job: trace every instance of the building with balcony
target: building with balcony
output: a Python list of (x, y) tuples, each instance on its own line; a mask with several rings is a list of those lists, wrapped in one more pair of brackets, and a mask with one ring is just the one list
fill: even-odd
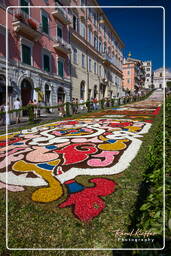
[(140, 60), (128, 57), (127, 59), (124, 59), (123, 66), (123, 86), (125, 90), (131, 93), (135, 93), (139, 91), (144, 87), (145, 77), (145, 71), (143, 66), (143, 62)]
[[(70, 59), (71, 46), (69, 42), (69, 31), (70, 17), (66, 8), (56, 10), (56, 6), (58, 5), (58, 1), (50, 0), (46, 1), (42, 0), (33, 1), (25, 0), (18, 0), (17, 5), (23, 7), (13, 8), (11, 7), (8, 11), (8, 89), (9, 100), (12, 107), (15, 97), (20, 97), (23, 106), (27, 105), (30, 99), (41, 101), (45, 105), (56, 105), (60, 101), (70, 101), (71, 97)], [(9, 6), (16, 6), (16, 1), (13, 0), (0, 1), (0, 42), (0, 83), (1, 105), (5, 99), (5, 84), (6, 76), (5, 72), (6, 66), (5, 37), (6, 33), (5, 26), (6, 26), (5, 22), (6, 8)], [(42, 8), (30, 8), (35, 5), (40, 6), (45, 6)], [(67, 0), (61, 2), (68, 4)], [(48, 8), (51, 6), (55, 6), (52, 8)]]
[(72, 97), (85, 100), (93, 98), (101, 99), (105, 97), (122, 96), (123, 93), (122, 88), (122, 63), (123, 59), (122, 48), (125, 46), (101, 8), (84, 8), (85, 6), (99, 6), (96, 0), (71, 0), (71, 6), (76, 6), (76, 4), (82, 6), (82, 8), (78, 8), (74, 7), (69, 10), (72, 20), (70, 31), (71, 38), (70, 38), (72, 54), (71, 61), (72, 94)]
[(156, 89), (171, 88), (171, 70), (167, 68), (163, 69), (165, 68), (158, 68), (160, 69), (156, 69), (153, 74), (153, 88)]
[(145, 89), (149, 89), (152, 88), (153, 81), (152, 68), (152, 62), (150, 61), (143, 61), (143, 65), (145, 72), (145, 80), (144, 87)]
[[(35, 1), (27, 0), (17, 0), (18, 8), (12, 7), (8, 10), (8, 89), (9, 100), (11, 105), (16, 97), (20, 98), (23, 106), (27, 105), (30, 99), (41, 101), (45, 105), (56, 105), (59, 101), (62, 102), (70, 101), (72, 97), (85, 100), (92, 98), (102, 99), (104, 97), (123, 96), (122, 83), (122, 65), (123, 59), (122, 48), (125, 46), (101, 8), (85, 8), (85, 6), (98, 6), (97, 0), (39, 0)], [(0, 2), (0, 82), (1, 104), (5, 101), (6, 59), (5, 45), (6, 27), (5, 21), (6, 9), (8, 6), (16, 6), (16, 0), (5, 0)], [(31, 8), (36, 5), (42, 8)], [(64, 6), (72, 6), (68, 9)], [(80, 4), (81, 8), (77, 8)]]

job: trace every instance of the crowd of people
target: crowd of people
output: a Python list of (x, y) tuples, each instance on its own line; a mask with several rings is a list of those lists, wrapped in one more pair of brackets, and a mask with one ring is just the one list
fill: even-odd
[[(79, 98), (81, 99), (79, 101), (78, 98), (72, 98), (71, 104), (70, 107), (70, 113), (74, 115), (80, 113), (87, 112), (87, 110), (90, 111), (95, 111), (101, 108), (101, 104), (100, 100), (99, 102), (95, 96), (94, 98), (92, 98), (87, 102), (85, 102), (83, 98)], [(13, 107), (10, 108), (10, 104), (4, 104), (0, 106), (1, 116), (0, 114), (1, 120), (1, 124), (5, 125), (6, 124), (11, 124), (10, 115), (8, 112), (10, 110), (14, 110), (13, 118), (15, 115), (15, 122), (16, 124), (20, 123), (21, 119), (21, 108), (23, 107), (21, 102), (19, 98), (16, 98), (16, 99), (13, 104)], [(30, 99), (27, 105), (28, 109), (23, 110), (29, 115), (30, 114), (29, 110), (30, 111), (32, 112), (33, 120), (37, 120), (40, 116), (41, 108), (41, 102), (34, 99), (34, 100)], [(56, 114), (60, 117), (65, 117), (66, 115), (66, 107), (64, 101), (60, 98), (57, 103), (57, 108), (58, 114)], [(104, 107), (111, 107), (111, 99), (109, 98), (105, 98), (104, 101)], [(51, 113), (50, 108), (50, 106), (46, 106), (46, 112)]]
[[(2, 104), (0, 107), (0, 112), (4, 112), (2, 113), (1, 114), (1, 124), (4, 125), (6, 124), (9, 125), (11, 124), (11, 120), (9, 111), (12, 110), (14, 110), (15, 122), (16, 124), (20, 123), (21, 119), (21, 112), (22, 104), (19, 98), (16, 98), (16, 99), (13, 104), (13, 107), (10, 107), (9, 101), (7, 104)], [(33, 114), (35, 119), (40, 116), (40, 102), (37, 102), (35, 99), (34, 101), (30, 99), (27, 105), (29, 108), (29, 106), (33, 106), (32, 111), (33, 109)]]

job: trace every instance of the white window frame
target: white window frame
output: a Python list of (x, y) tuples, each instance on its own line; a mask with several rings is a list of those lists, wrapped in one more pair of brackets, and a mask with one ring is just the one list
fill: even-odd
[[(20, 51), (20, 59), (22, 64), (25, 65), (30, 66), (34, 66), (33, 55), (33, 44), (35, 44), (31, 41), (25, 38), (21, 37), (20, 40), (19, 44), (20, 46), (19, 45)], [(31, 50), (31, 65), (29, 65), (25, 63), (23, 63), (22, 48), (22, 46), (23, 44), (30, 48)]]

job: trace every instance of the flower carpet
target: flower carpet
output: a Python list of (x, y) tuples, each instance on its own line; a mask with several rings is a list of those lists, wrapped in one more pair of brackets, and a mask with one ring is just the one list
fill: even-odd
[[(31, 201), (47, 204), (56, 201), (59, 208), (71, 207), (75, 217), (82, 221), (87, 222), (98, 216), (106, 206), (105, 202), (103, 198), (115, 191), (117, 184), (107, 176), (114, 175), (124, 172), (135, 157), (141, 146), (143, 135), (148, 132), (156, 115), (159, 113), (162, 102), (162, 97), (155, 92), (151, 97), (144, 101), (126, 105), (122, 107), (100, 112), (81, 119), (59, 121), (10, 134), (9, 133), (7, 142), (5, 135), (0, 136), (0, 188), (5, 188), (7, 183), (7, 189), (12, 192), (16, 192), (21, 193), (29, 187), (35, 188), (30, 199)], [(77, 176), (93, 176), (89, 180), (91, 187), (82, 184), (76, 181)], [(8, 174), (6, 178), (6, 170)]]

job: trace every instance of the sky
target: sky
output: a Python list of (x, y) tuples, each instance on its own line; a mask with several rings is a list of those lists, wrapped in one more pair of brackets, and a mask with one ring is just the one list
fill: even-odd
[[(132, 56), (130, 57), (144, 60), (152, 60), (153, 70), (155, 70), (163, 66), (163, 9), (161, 8), (105, 8), (104, 11), (110, 21), (124, 43), (125, 47), (123, 50), (124, 56), (127, 57), (130, 50)], [(170, 50), (171, 42), (171, 32), (169, 35), (169, 22), (171, 25), (171, 0), (98, 0), (99, 6), (140, 6), (138, 7), (147, 6), (162, 6), (165, 8), (166, 18), (166, 68), (171, 68), (171, 54)]]

